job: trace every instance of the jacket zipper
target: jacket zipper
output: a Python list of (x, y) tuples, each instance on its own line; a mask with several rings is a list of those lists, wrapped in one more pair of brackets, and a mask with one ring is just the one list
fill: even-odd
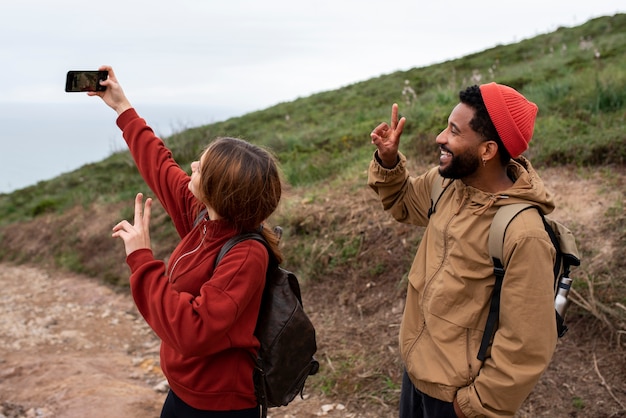
[(194, 249), (187, 252), (183, 254), (175, 261), (170, 270), (168, 281), (172, 283), (173, 274), (176, 267), (180, 260), (187, 256), (188, 256), (198, 251), (202, 245), (205, 239), (207, 227), (205, 222), (203, 225), (202, 238), (200, 242)]
[(444, 238), (443, 241), (443, 256), (440, 265), (435, 273), (431, 277), (425, 285), (424, 290), (422, 297), (422, 306), (424, 306), (424, 298), (427, 293), (427, 290), (438, 275), (442, 268), (446, 258), (448, 247), (448, 241), (446, 237), (448, 229), (455, 215), (453, 215), (447, 222), (443, 231)]
[(446, 237), (448, 228), (454, 217), (454, 214), (447, 223), (443, 231), (444, 236), (443, 243), (443, 254), (444, 256), (439, 267), (426, 284), (425, 284), (421, 302), (422, 310), (422, 328), (420, 332), (417, 336), (411, 348), (411, 350), (420, 338), (426, 328), (426, 313), (424, 312), (425, 300), (426, 294), (428, 289), (437, 276), (443, 266), (447, 252), (448, 243)]
[[(437, 270), (427, 282), (424, 287), (424, 291), (422, 297), (422, 310), (425, 305), (425, 299), (428, 289), (432, 283), (438, 275), (442, 268), (444, 264), (447, 255), (448, 247), (447, 230), (448, 232), (449, 227), (453, 220), (460, 211), (466, 200), (464, 196), (456, 211), (452, 215), (445, 225), (445, 226), (442, 232), (443, 234), (443, 256), (440, 265)], [(422, 332), (420, 332), (420, 336), (426, 327), (425, 320), (426, 316), (424, 311), (422, 311)], [(416, 343), (419, 338), (419, 335), (416, 339)]]

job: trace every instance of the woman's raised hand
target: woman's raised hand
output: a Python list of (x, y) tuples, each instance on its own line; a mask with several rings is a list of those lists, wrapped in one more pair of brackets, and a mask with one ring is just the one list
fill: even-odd
[(100, 82), (101, 85), (106, 86), (106, 90), (103, 91), (91, 92), (86, 93), (90, 96), (97, 96), (101, 97), (103, 101), (120, 115), (122, 113), (126, 110), (132, 107), (117, 79), (112, 67), (110, 66), (102, 66), (98, 69), (101, 71), (108, 71), (108, 78), (105, 80)]
[(149, 228), (152, 200), (151, 198), (147, 198), (143, 208), (143, 193), (137, 193), (135, 200), (135, 205), (134, 224), (131, 225), (127, 220), (123, 220), (113, 227), (113, 232), (112, 237), (122, 239), (125, 246), (126, 256), (137, 250), (146, 248), (149, 249), (151, 248)]

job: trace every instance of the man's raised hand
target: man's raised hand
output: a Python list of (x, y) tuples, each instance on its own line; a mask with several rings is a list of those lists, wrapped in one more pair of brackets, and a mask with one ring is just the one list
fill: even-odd
[(384, 167), (391, 168), (395, 166), (397, 162), (400, 137), (407, 119), (403, 117), (398, 121), (398, 105), (394, 103), (392, 106), (391, 118), (390, 125), (385, 122), (378, 125), (370, 134), (372, 142), (377, 148), (378, 157)]

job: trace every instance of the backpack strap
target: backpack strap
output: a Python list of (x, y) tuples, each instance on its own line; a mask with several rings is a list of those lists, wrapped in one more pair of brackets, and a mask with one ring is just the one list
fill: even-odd
[(477, 357), (481, 361), (486, 360), (486, 351), (489, 346), (499, 318), (500, 300), (501, 290), (505, 272), (503, 260), (504, 234), (509, 224), (516, 215), (527, 209), (535, 206), (525, 203), (519, 203), (500, 207), (496, 213), (490, 227), (488, 248), (494, 267), (495, 284), (491, 300), (489, 312), (483, 336)]
[(266, 241), (260, 233), (256, 232), (247, 232), (236, 235), (232, 237), (223, 245), (218, 254), (215, 261), (214, 266), (217, 266), (225, 254), (229, 251), (236, 245), (246, 240), (253, 239), (262, 243), (267, 247)]
[(522, 211), (535, 206), (528, 203), (519, 203), (501, 206), (496, 213), (492, 222), (490, 229), (488, 245), (490, 257), (495, 260), (496, 258), (501, 265), (503, 259), (503, 245), (505, 232), (509, 224), (516, 215)]
[[(246, 240), (253, 239), (263, 244), (268, 252), (269, 258), (269, 263), (268, 268), (274, 264), (275, 265), (279, 264), (270, 245), (260, 232), (244, 232), (230, 238), (222, 247), (215, 260), (214, 267), (216, 267), (226, 253), (231, 250), (234, 246)], [(283, 231), (281, 227), (277, 226), (272, 229), (280, 241)]]

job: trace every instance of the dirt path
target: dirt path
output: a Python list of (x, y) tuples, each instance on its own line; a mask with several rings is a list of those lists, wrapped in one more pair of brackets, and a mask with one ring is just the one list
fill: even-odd
[[(90, 278), (64, 272), (46, 272), (38, 268), (0, 264), (0, 418), (60, 417), (69, 418), (102, 417), (131, 418), (158, 417), (167, 389), (167, 385), (158, 365), (159, 342), (136, 310), (129, 294), (118, 293)], [(318, 415), (343, 416), (344, 409), (341, 404), (324, 403), (322, 399), (299, 401), (271, 413), (275, 418)]]
[[(48, 273), (38, 268), (0, 264), (0, 417), (12, 418), (59, 417), (73, 418), (96, 417), (158, 417), (167, 388), (158, 365), (158, 340), (137, 312), (129, 295), (116, 292), (92, 279), (67, 273)], [(626, 394), (622, 380), (624, 375), (623, 352), (596, 347), (596, 342), (585, 339), (586, 330), (571, 322), (573, 335), (561, 342), (550, 368), (520, 412), (517, 417), (593, 416), (618, 417), (625, 416), (603, 386), (602, 379), (612, 386), (622, 400)], [(341, 403), (314, 395), (304, 401), (297, 399), (287, 407), (270, 410), (270, 418), (318, 417), (373, 418), (398, 416), (396, 410), (388, 406), (364, 411), (361, 404)], [(567, 411), (577, 399), (596, 402), (580, 409), (580, 414), (555, 415), (555, 411)], [(597, 416), (598, 409), (607, 413)], [(341, 327), (339, 320), (333, 327)]]
[(88, 410), (88, 416), (117, 417), (153, 417), (158, 415), (164, 394), (156, 390), (163, 379), (158, 366), (158, 342), (134, 308), (132, 301), (127, 295), (118, 294), (93, 280), (70, 274), (50, 274), (38, 269), (21, 266), (2, 265), (0, 269), (0, 282), (2, 287), (0, 303), (0, 413), (7, 417), (85, 417)]

